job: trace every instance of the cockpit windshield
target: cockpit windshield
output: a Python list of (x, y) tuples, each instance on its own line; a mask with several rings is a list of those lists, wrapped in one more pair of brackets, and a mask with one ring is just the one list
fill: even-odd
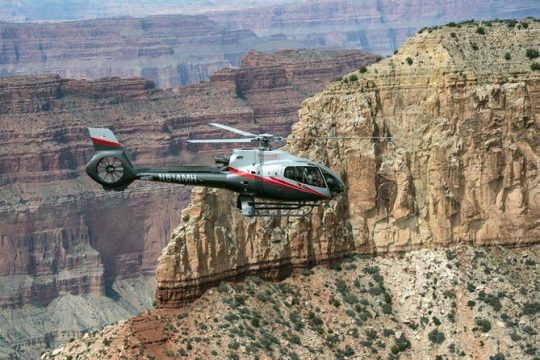
[(341, 181), (339, 180), (333, 175), (326, 171), (326, 170), (322, 169), (322, 172), (329, 188), (332, 193), (340, 193), (344, 190)]
[(284, 175), (285, 177), (308, 185), (320, 187), (326, 187), (326, 186), (321, 173), (318, 167), (308, 166), (298, 166), (294, 167), (289, 167), (285, 168)]

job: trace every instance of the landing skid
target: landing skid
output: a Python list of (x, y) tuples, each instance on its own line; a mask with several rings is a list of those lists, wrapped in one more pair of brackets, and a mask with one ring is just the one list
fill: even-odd
[(271, 201), (255, 201), (255, 197), (239, 195), (237, 202), (237, 206), (243, 215), (251, 217), (303, 217), (309, 215), (314, 207), (318, 205), (316, 202), (295, 202), (285, 201), (281, 202)]

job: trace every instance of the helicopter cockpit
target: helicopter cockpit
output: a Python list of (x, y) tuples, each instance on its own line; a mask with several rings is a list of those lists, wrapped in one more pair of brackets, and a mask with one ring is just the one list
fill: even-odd
[(284, 177), (307, 185), (325, 188), (328, 187), (331, 192), (335, 194), (340, 193), (344, 190), (344, 186), (340, 180), (328, 170), (314, 166), (287, 166), (284, 171)]

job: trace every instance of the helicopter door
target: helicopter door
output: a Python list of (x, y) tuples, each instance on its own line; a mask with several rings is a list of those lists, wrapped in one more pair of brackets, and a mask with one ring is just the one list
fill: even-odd
[(262, 168), (262, 164), (258, 163), (254, 168), (255, 168), (255, 176), (256, 174), (255, 181), (255, 192), (258, 194), (262, 194), (264, 190), (264, 183), (262, 180), (263, 173)]
[(254, 165), (253, 169), (251, 173), (255, 175), (256, 175), (255, 180), (255, 186), (254, 186), (256, 194), (263, 194), (264, 188), (263, 175), (264, 177), (263, 168), (263, 162), (262, 162), (260, 154), (254, 152), (253, 154), (254, 156), (254, 160), (253, 158)]

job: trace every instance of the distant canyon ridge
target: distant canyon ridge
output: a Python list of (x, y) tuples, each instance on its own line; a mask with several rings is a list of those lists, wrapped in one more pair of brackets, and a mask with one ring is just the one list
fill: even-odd
[[(243, 5), (233, 2), (226, 6), (215, 1), (194, 7), (187, 2), (166, 2), (151, 12), (149, 2), (141, 0), (128, 5), (122, 1), (109, 4), (97, 0), (81, 2), (57, 2), (41, 12), (35, 11), (48, 2), (30, 8), (11, 0), (0, 5), (0, 19), (13, 22), (0, 22), (0, 77), (28, 74), (56, 74), (68, 78), (93, 80), (105, 77), (125, 77), (140, 76), (155, 82), (158, 88), (171, 88), (208, 80), (211, 74), (224, 67), (238, 67), (242, 55), (251, 49), (267, 52), (282, 49), (320, 47), (362, 49), (383, 55), (390, 54), (422, 27), (469, 19), (518, 18), (529, 16), (540, 16), (538, 2), (533, 0), (515, 1), (435, 1), (427, 3), (416, 1), (403, 1), (397, 6), (391, 0), (351, 1), (273, 1), (269, 2), (251, 1)], [(59, 22), (58, 20), (82, 19), (90, 3), (95, 7), (85, 16), (92, 17), (123, 15), (144, 16), (150, 13), (167, 14), (140, 18), (127, 17)], [(16, 23), (23, 20), (44, 21), (53, 20), (57, 22), (41, 23), (32, 22)]]

